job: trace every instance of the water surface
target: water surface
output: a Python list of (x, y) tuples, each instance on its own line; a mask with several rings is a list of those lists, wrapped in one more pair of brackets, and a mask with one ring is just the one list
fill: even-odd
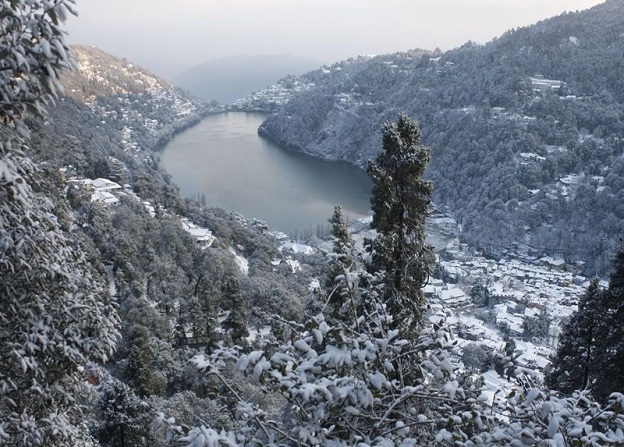
[(237, 211), (249, 218), (254, 217), (267, 222), (272, 228), (291, 233), (312, 229), (326, 224), (335, 204), (340, 204), (346, 216), (351, 219), (362, 217), (368, 214), (371, 183), (368, 177), (361, 169), (343, 162), (328, 162), (309, 156), (285, 150), (258, 136), (257, 129), (266, 115), (258, 113), (231, 112), (209, 116), (196, 126), (184, 131), (166, 146), (161, 155), (161, 164), (171, 175), (183, 194), (188, 197), (205, 195), (206, 204)]

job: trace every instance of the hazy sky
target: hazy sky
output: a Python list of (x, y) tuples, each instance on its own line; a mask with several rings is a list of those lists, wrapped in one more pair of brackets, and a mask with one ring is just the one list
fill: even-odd
[(79, 17), (68, 20), (67, 27), (71, 43), (82, 43), (96, 46), (119, 57), (124, 57), (165, 77), (171, 77), (191, 67), (216, 58), (231, 55), (279, 54), (288, 53), (329, 63), (360, 54), (378, 54), (418, 48), (448, 50), (471, 40), (482, 44), (511, 28), (528, 25), (563, 12), (585, 9), (602, 2), (598, 0), (83, 0), (76, 0)]

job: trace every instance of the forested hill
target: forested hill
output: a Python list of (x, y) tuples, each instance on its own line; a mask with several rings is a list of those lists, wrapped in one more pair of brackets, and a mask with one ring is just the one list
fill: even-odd
[(382, 122), (395, 119), (400, 110), (419, 119), (425, 143), (433, 149), (433, 159), (427, 174), (435, 183), (434, 201), (447, 206), (460, 218), (464, 239), (496, 257), (511, 249), (537, 255), (548, 253), (572, 261), (587, 261), (587, 273), (607, 272), (613, 244), (624, 231), (624, 77), (624, 1), (610, 0), (587, 11), (569, 13), (523, 28), (512, 30), (484, 45), (469, 43), (445, 53), (406, 52), (341, 62), (305, 75), (301, 80), (312, 87), (298, 94), (261, 126), (261, 133), (287, 147), (330, 159), (344, 159), (362, 166), (381, 149), (380, 131)]
[(134, 151), (153, 148), (167, 142), (178, 132), (198, 122), (205, 114), (220, 110), (224, 107), (215, 102), (207, 103), (174, 86), (150, 72), (124, 59), (117, 58), (94, 47), (79, 45), (71, 46), (72, 55), (75, 61), (75, 69), (64, 73), (62, 81), (66, 95), (88, 106), (95, 113), (103, 116), (106, 123), (114, 125), (124, 133), (123, 143), (127, 150)]
[[(75, 243), (102, 289), (111, 293), (120, 321), (115, 325), (121, 336), (106, 368), (93, 365), (88, 375), (100, 385), (100, 393), (87, 411), (96, 422), (91, 433), (104, 445), (142, 445), (156, 412), (175, 413), (174, 406), (189, 416), (175, 416), (186, 424), (194, 424), (198, 415), (206, 416), (214, 410), (197, 370), (189, 361), (198, 346), (211, 346), (218, 342), (239, 343), (248, 335), (247, 327), (263, 327), (269, 314), (292, 320), (302, 318), (305, 304), (316, 303), (316, 295), (309, 288), (311, 269), (277, 250), (277, 242), (262, 223), (249, 221), (236, 213), (204, 206), (180, 196), (178, 188), (158, 165), (158, 146), (164, 137), (211, 112), (221, 111), (221, 105), (204, 103), (159, 81), (156, 77), (95, 49), (72, 48), (79, 71), (62, 79), (68, 96), (60, 97), (44, 119), (28, 118), (30, 133), (26, 153), (40, 169), (43, 180), (37, 183), (37, 199), (52, 206), (64, 237)], [(117, 414), (131, 414), (134, 426), (118, 438)], [(41, 312), (53, 313), (56, 302), (39, 306)], [(100, 290), (100, 295), (110, 301), (109, 294)], [(163, 440), (148, 445), (169, 445)]]

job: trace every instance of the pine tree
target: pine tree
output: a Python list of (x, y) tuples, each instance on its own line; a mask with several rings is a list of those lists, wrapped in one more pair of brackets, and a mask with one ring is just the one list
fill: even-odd
[(572, 316), (569, 322), (563, 327), (556, 356), (553, 360), (551, 371), (545, 381), (550, 387), (568, 393), (577, 390), (590, 389), (592, 394), (598, 401), (606, 402), (612, 392), (624, 392), (624, 377), (620, 372), (624, 370), (624, 250), (620, 249), (613, 260), (614, 267), (607, 290), (599, 290), (598, 279), (594, 279), (579, 302), (578, 310)]
[(550, 388), (559, 390), (565, 393), (570, 393), (575, 390), (582, 390), (591, 385), (591, 381), (596, 375), (596, 369), (600, 361), (601, 352), (598, 348), (599, 340), (598, 322), (602, 306), (603, 291), (599, 289), (599, 281), (596, 277), (591, 283), (584, 295), (579, 300), (578, 310), (573, 314), (569, 322), (563, 326), (556, 355), (552, 363), (550, 372), (546, 377), (546, 383)]
[(624, 240), (620, 242), (620, 247), (614, 258), (613, 263), (613, 269), (609, 279), (609, 290), (617, 290), (624, 289)]
[(224, 292), (226, 300), (230, 302), (230, 310), (228, 315), (222, 324), (222, 328), (230, 335), (232, 341), (235, 345), (242, 346), (246, 345), (246, 339), (249, 335), (249, 331), (247, 327), (247, 306), (244, 298), (240, 290), (239, 282), (235, 278), (231, 278), (227, 281)]
[(416, 122), (404, 114), (399, 114), (398, 121), (394, 123), (385, 123), (383, 130), (383, 148), (374, 161), (369, 162), (367, 171), (373, 182), (371, 202), (373, 217), (371, 227), (379, 233), (373, 244), (373, 257), (372, 270), (381, 275), (383, 284), (383, 296), (390, 312), (395, 318), (397, 325), (412, 329), (418, 327), (425, 311), (426, 305), (421, 289), (428, 279), (434, 259), (432, 249), (425, 242), (425, 220), (429, 212), (430, 196), (432, 192), (432, 183), (421, 178), (431, 156), (429, 150), (421, 144), (421, 134)]
[(103, 385), (96, 407), (100, 423), (96, 430), (97, 437), (102, 447), (125, 447), (145, 445), (152, 416), (148, 405), (135, 395), (131, 388), (121, 382), (115, 381)]
[(154, 347), (156, 339), (151, 335), (149, 330), (145, 327), (139, 326), (136, 330), (132, 337), (132, 345), (128, 354), (126, 367), (124, 373), (126, 380), (141, 397), (154, 395), (161, 396), (165, 395), (167, 387), (167, 376), (154, 364), (159, 352)]
[(214, 291), (203, 274), (196, 281), (193, 297), (190, 300), (185, 318), (190, 324), (192, 328), (194, 342), (196, 346), (209, 348), (215, 346), (217, 342), (217, 336), (216, 332), (217, 326), (217, 306)]
[(598, 348), (601, 352), (602, 357), (597, 369), (595, 383), (592, 389), (594, 396), (599, 400), (605, 402), (612, 392), (624, 393), (624, 343), (624, 246), (620, 242), (620, 247), (613, 261), (613, 269), (610, 277), (608, 290), (604, 292), (604, 304), (601, 312), (598, 316), (600, 323), (599, 333), (600, 341)]
[(354, 243), (351, 237), (345, 220), (340, 205), (335, 205), (332, 217), (328, 220), (331, 225), (331, 232), (334, 239), (333, 246), (333, 251), (330, 255), (330, 270), (326, 282), (326, 289), (329, 297), (328, 302), (329, 314), (334, 318), (341, 318), (341, 315), (347, 312), (346, 305), (353, 311), (356, 307), (355, 302), (358, 296), (357, 285), (351, 272), (355, 267)]

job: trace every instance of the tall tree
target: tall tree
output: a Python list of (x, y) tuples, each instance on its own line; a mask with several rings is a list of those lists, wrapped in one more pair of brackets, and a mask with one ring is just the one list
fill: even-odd
[(218, 323), (218, 311), (215, 294), (212, 286), (202, 273), (196, 281), (193, 296), (190, 300), (187, 319), (191, 323), (193, 332), (194, 341), (197, 346), (212, 348), (218, 342), (216, 331)]
[(604, 292), (599, 289), (599, 281), (596, 277), (591, 283), (584, 295), (579, 300), (578, 310), (574, 313), (568, 323), (563, 326), (556, 355), (553, 360), (551, 370), (546, 377), (546, 382), (549, 387), (569, 394), (576, 390), (586, 389), (590, 384), (590, 379), (595, 378), (600, 359), (602, 354), (598, 348), (599, 340), (599, 330), (598, 326), (602, 307), (602, 300)]
[(594, 395), (600, 400), (605, 401), (612, 392), (624, 393), (624, 345), (624, 245), (621, 241), (620, 247), (613, 261), (613, 269), (610, 277), (608, 289), (605, 293), (605, 304), (600, 317), (601, 324), (600, 331), (602, 342), (599, 348), (603, 354), (602, 360), (596, 375), (596, 382), (593, 389)]
[(573, 314), (569, 323), (564, 326), (561, 336), (557, 354), (553, 361), (552, 371), (547, 377), (547, 384), (553, 388), (570, 394), (574, 390), (590, 389), (597, 401), (606, 402), (612, 392), (622, 393), (624, 389), (624, 377), (620, 372), (624, 370), (624, 251), (620, 249), (614, 259), (614, 267), (607, 290), (599, 290), (597, 278), (592, 282), (584, 296), (580, 299), (578, 310)]
[(146, 445), (150, 424), (152, 417), (149, 406), (134, 394), (133, 390), (122, 382), (114, 381), (103, 384), (96, 406), (99, 418), (99, 424), (94, 430), (102, 447), (124, 447)]
[(383, 151), (379, 153), (375, 160), (368, 163), (367, 171), (373, 182), (371, 202), (373, 217), (371, 227), (379, 233), (373, 244), (373, 258), (372, 267), (383, 279), (383, 295), (390, 313), (394, 316), (397, 323), (406, 328), (414, 328), (419, 325), (426, 306), (421, 288), (425, 285), (430, 273), (434, 258), (432, 248), (425, 243), (425, 220), (429, 212), (430, 196), (432, 192), (432, 183), (421, 178), (430, 159), (430, 150), (421, 144), (421, 132), (416, 122), (404, 114), (399, 114), (397, 122), (387, 122), (383, 128)]
[(331, 232), (334, 239), (332, 252), (329, 256), (330, 261), (329, 272), (326, 282), (326, 289), (329, 296), (328, 301), (329, 314), (334, 318), (341, 318), (341, 314), (347, 312), (345, 305), (353, 304), (348, 306), (351, 310), (355, 310), (355, 300), (358, 294), (356, 281), (354, 279), (356, 275), (351, 273), (355, 268), (354, 242), (349, 233), (348, 227), (343, 215), (341, 206), (336, 204), (332, 217), (328, 220), (331, 225)]
[(249, 331), (247, 325), (247, 307), (246, 302), (241, 292), (238, 280), (234, 278), (229, 278), (226, 284), (224, 292), (226, 301), (230, 302), (230, 309), (228, 315), (222, 324), (223, 329), (229, 334), (233, 343), (240, 346), (246, 345), (246, 339), (249, 335)]
[[(3, 2), (0, 10), (0, 151), (0, 444), (11, 446), (74, 446), (91, 444), (91, 439), (83, 424), (83, 400), (87, 392), (86, 376), (92, 362), (106, 361), (116, 346), (119, 322), (114, 304), (108, 294), (103, 272), (86, 259), (77, 236), (64, 230), (70, 227), (69, 214), (66, 202), (54, 193), (55, 187), (28, 157), (27, 130), (23, 120), (27, 112), (43, 113), (43, 106), (57, 94), (58, 74), (69, 62), (60, 26), (73, 5), (72, 0), (12, 0)], [(17, 128), (21, 135), (17, 135), (11, 128)]]

